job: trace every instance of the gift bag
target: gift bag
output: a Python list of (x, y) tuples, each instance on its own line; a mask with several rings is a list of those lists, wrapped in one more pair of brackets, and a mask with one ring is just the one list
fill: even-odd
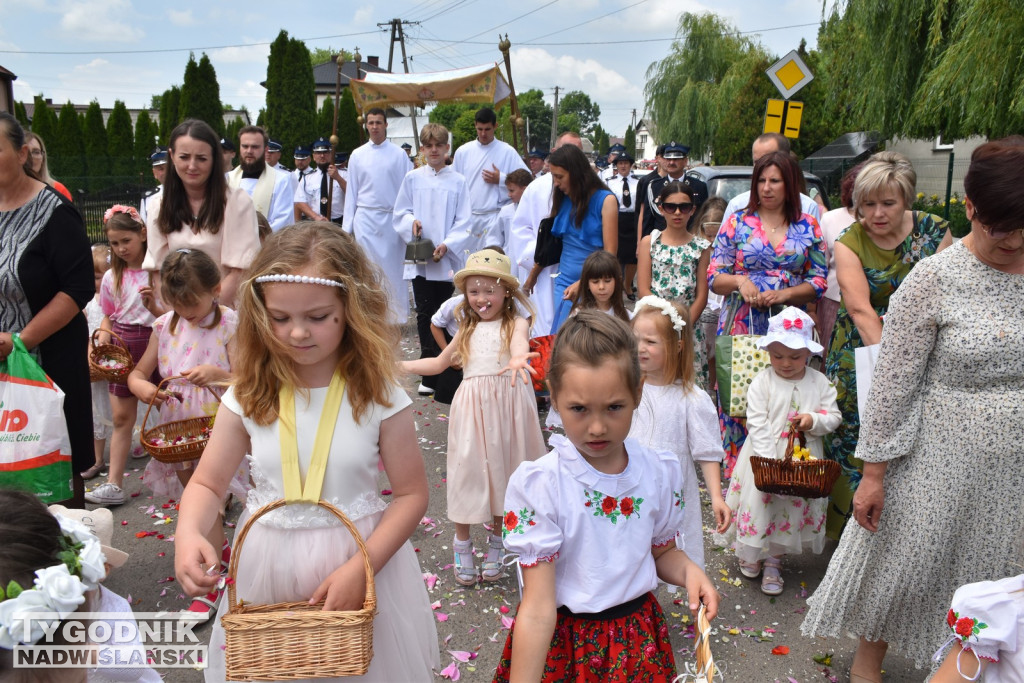
[(856, 385), (858, 401), (858, 412), (863, 417), (866, 409), (868, 397), (872, 382), (873, 374), (880, 348), (880, 344), (855, 348), (855, 365)]
[[(745, 418), (746, 414), (748, 388), (755, 375), (769, 365), (768, 353), (755, 345), (762, 335), (746, 334), (748, 335), (718, 335), (715, 343), (716, 375), (718, 382), (719, 395), (723, 412), (732, 417)], [(748, 330), (753, 328), (751, 315)]]
[(64, 501), (72, 497), (72, 470), (69, 437), (63, 410), (64, 394), (41, 369), (17, 335), (13, 335), (13, 349), (6, 359), (0, 362), (0, 487), (18, 489), (33, 493), (44, 503)]
[(546, 377), (554, 341), (556, 335), (546, 335), (529, 339), (530, 352), (540, 353), (539, 357), (532, 358), (528, 361), (537, 374), (532, 376), (532, 381), (535, 392), (547, 392)]

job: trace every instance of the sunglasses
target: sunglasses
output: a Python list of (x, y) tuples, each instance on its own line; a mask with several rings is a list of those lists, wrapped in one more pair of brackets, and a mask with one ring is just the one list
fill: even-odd
[(1001, 240), (1006, 238), (1016, 233), (1020, 233), (1023, 238), (1024, 236), (1024, 227), (1013, 229), (1008, 229), (992, 228), (986, 225), (982, 224), (982, 228), (990, 238)]
[(687, 213), (693, 210), (694, 206), (692, 202), (677, 203), (669, 202), (662, 202), (660, 206), (663, 213)]

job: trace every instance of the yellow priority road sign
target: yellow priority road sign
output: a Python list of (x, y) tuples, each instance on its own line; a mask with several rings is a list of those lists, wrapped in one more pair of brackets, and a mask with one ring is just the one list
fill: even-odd
[(793, 50), (766, 70), (767, 75), (779, 91), (783, 98), (788, 99), (811, 81), (814, 77), (795, 49)]
[(769, 99), (767, 103), (763, 133), (780, 133), (790, 138), (798, 138), (802, 116), (803, 103), (774, 99)]

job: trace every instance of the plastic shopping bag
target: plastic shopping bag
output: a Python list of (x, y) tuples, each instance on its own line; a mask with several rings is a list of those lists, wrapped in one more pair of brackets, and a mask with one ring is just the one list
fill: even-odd
[(855, 364), (856, 384), (859, 414), (863, 417), (865, 413), (869, 394), (873, 378), (873, 374), (880, 348), (880, 343), (867, 346), (855, 348)]
[(69, 437), (63, 409), (64, 393), (45, 373), (33, 358), (17, 335), (13, 335), (13, 349), (6, 359), (0, 362), (0, 487), (19, 489), (33, 493), (45, 503), (67, 500), (72, 496), (72, 469)]

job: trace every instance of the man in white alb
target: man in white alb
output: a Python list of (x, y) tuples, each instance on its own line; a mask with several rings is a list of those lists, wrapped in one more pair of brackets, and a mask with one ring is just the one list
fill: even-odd
[(503, 242), (497, 234), (499, 228), (498, 215), (502, 207), (510, 201), (505, 183), (506, 175), (516, 169), (529, 170), (517, 151), (513, 147), (494, 138), (496, 117), (492, 109), (482, 108), (475, 114), (475, 124), (477, 139), (463, 144), (455, 153), (452, 166), (455, 171), (463, 176), (468, 184), (472, 207), (471, 236), (466, 248), (470, 254), (489, 245)]
[(252, 199), (257, 211), (267, 219), (274, 232), (294, 223), (294, 208), (293, 199), (295, 192), (294, 180), (289, 172), (281, 172), (267, 164), (265, 157), (267, 138), (266, 132), (259, 126), (244, 126), (239, 132), (240, 166), (225, 174), (230, 187), (243, 189)]
[(387, 121), (384, 109), (372, 108), (366, 114), (366, 126), (370, 140), (352, 152), (349, 161), (344, 213), (344, 230), (354, 235), (357, 242), (385, 273), (394, 324), (407, 322), (409, 305), (408, 284), (403, 278), (405, 249), (405, 243), (393, 228), (393, 212), (397, 195), (406, 174), (414, 168), (402, 148), (386, 140)]
[[(529, 184), (524, 191), (512, 221), (510, 245), (514, 246), (509, 256), (521, 268), (520, 273), (529, 273), (533, 267), (538, 228), (541, 220), (550, 216), (552, 208), (552, 195), (553, 185), (551, 173), (546, 173)], [(524, 291), (529, 297), (536, 314), (532, 322), (533, 335), (546, 335), (551, 328), (554, 318), (553, 298), (554, 294), (553, 282), (558, 270), (558, 264), (541, 269), (535, 278), (524, 278)], [(567, 143), (582, 148), (582, 140), (577, 133), (568, 132), (559, 137), (555, 149)]]

